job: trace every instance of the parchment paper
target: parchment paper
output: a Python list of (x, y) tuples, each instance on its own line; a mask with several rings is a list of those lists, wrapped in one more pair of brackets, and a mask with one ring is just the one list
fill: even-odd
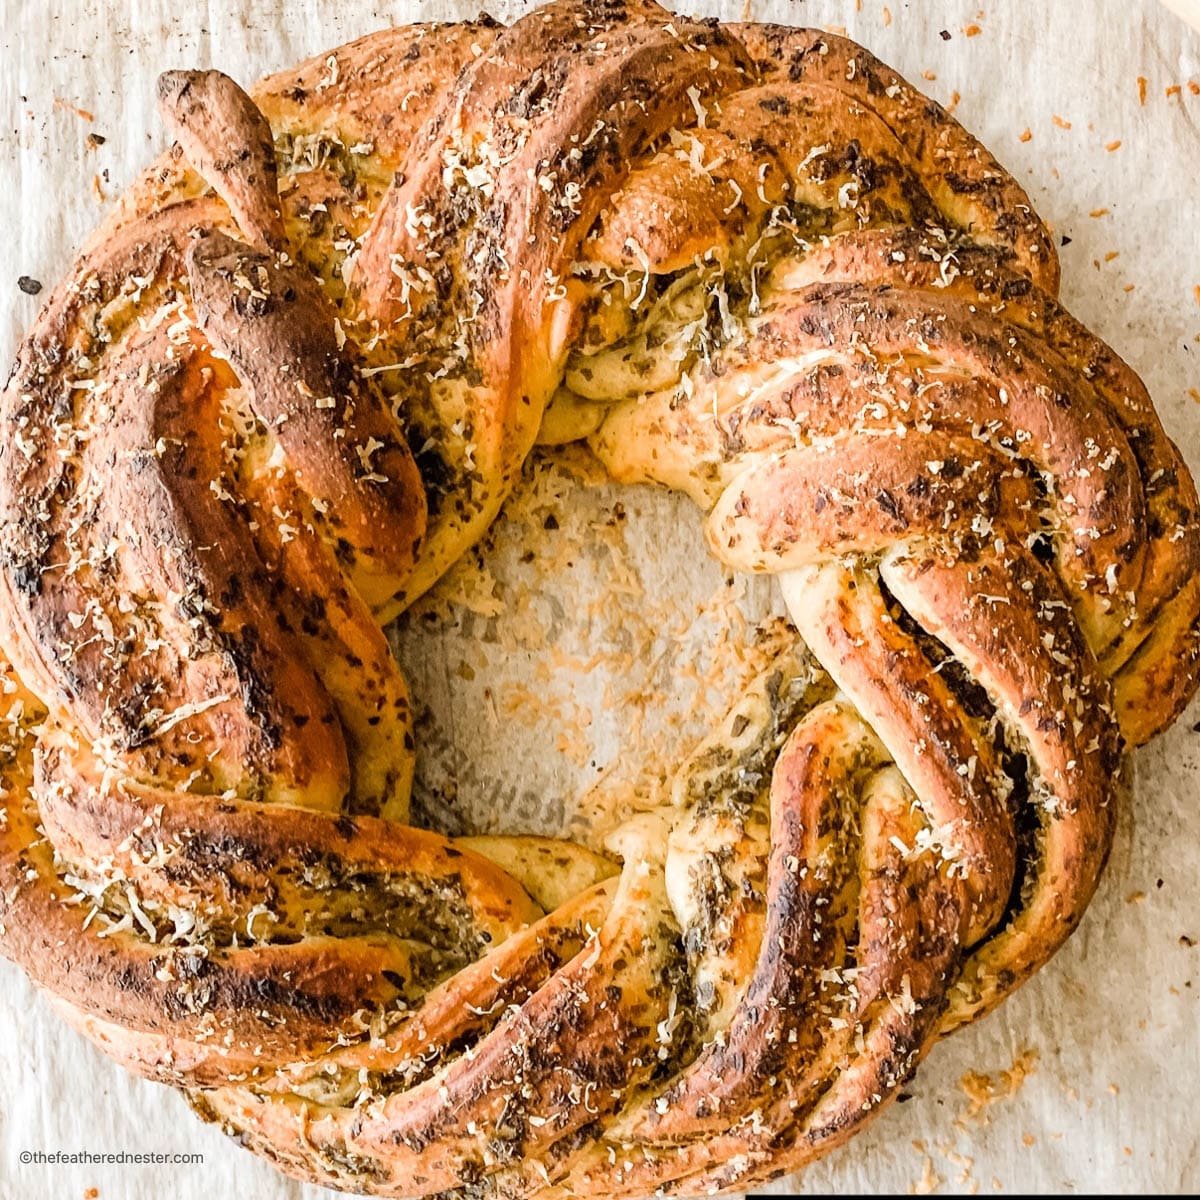
[[(729, 583), (705, 557), (693, 510), (659, 493), (594, 487), (581, 461), (534, 470), (482, 564), (469, 564), (398, 630), (397, 644), (423, 711), (419, 810), (444, 828), (597, 832), (613, 807), (647, 802), (637, 765), (672, 758), (703, 730), (754, 661), (758, 626), (777, 606), (769, 584)], [(996, 1014), (935, 1050), (900, 1105), (797, 1183), (807, 1191), (1189, 1191), (1200, 1188), (1200, 918), (1199, 705), (1136, 759), (1134, 789), (1105, 882), (1081, 929), (1055, 961)], [(1063, 239), (1066, 303), (1143, 373), (1171, 433), (1200, 472), (1200, 38), (1152, 0), (1033, 3), (1017, 0), (889, 0), (756, 0), (754, 18), (840, 25), (956, 111), (1017, 174)], [(17, 289), (20, 275), (53, 284), (110, 199), (164, 143), (152, 105), (154, 75), (171, 66), (217, 66), (244, 81), (394, 21), (469, 16), (475, 3), (356, 0), (220, 0), (183, 4), (153, 0), (0, 0), (0, 357), (6, 365), (39, 300)], [(0, 962), (0, 1200), (328, 1196), (292, 1183), (193, 1118), (178, 1095), (126, 1075), (59, 1022), (20, 971)], [(20, 1166), (25, 1151), (202, 1152), (197, 1166)], [(745, 17), (742, 0), (697, 5), (706, 14)], [(512, 19), (525, 5), (494, 2), (494, 15)]]

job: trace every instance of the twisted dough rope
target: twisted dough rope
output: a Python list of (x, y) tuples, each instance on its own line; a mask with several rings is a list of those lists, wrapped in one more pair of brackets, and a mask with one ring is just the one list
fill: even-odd
[[(1057, 263), (1048, 235), (1015, 182), (941, 110), (852, 43), (813, 31), (686, 22), (648, 3), (557, 3), (517, 22), (391, 29), (259, 85), (255, 103), (218, 72), (168, 74), (159, 92), (177, 148), (134, 188), (39, 315), (4, 395), (0, 479), (8, 723), (0, 846), (2, 942), (73, 1022), (129, 1067), (186, 1089), (197, 1108), (298, 1177), (389, 1196), (436, 1192), (620, 1196), (747, 1187), (810, 1162), (878, 1113), (935, 1039), (989, 1009), (1051, 955), (1083, 914), (1108, 850), (1121, 754), (1168, 724), (1196, 686), (1199, 538), (1194, 487), (1133, 372), (1056, 305)], [(533, 444), (583, 438), (618, 478), (677, 486), (703, 505), (713, 551), (731, 568), (778, 573), (800, 636), (675, 773), (672, 808), (634, 820), (613, 842), (622, 864), (546, 839), (447, 839), (405, 826), (413, 749), (407, 692), (379, 626), (427, 587), (489, 526)]]

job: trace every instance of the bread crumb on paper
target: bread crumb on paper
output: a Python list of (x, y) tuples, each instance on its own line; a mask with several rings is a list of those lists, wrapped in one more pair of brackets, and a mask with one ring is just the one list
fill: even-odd
[(924, 1154), (922, 1165), (922, 1173), (920, 1177), (909, 1184), (907, 1191), (911, 1195), (918, 1195), (933, 1194), (946, 1180), (935, 1171), (932, 1157), (925, 1150), (924, 1143), (914, 1141), (913, 1145), (919, 1152)]
[(1010, 1066), (995, 1073), (968, 1071), (958, 1080), (958, 1086), (967, 1098), (967, 1104), (956, 1121), (956, 1125), (964, 1129), (972, 1125), (986, 1125), (990, 1118), (988, 1114), (990, 1107), (999, 1101), (1010, 1098), (1020, 1091), (1028, 1077), (1036, 1071), (1039, 1059), (1038, 1050), (1027, 1048), (1018, 1053)]
[(90, 111), (74, 104), (60, 97), (54, 98), (54, 107), (61, 110), (71, 113), (80, 119), (90, 123), (95, 121), (94, 114)]

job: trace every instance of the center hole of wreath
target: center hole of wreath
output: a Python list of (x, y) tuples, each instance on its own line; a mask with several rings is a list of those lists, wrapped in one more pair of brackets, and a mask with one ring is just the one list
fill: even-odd
[(782, 605), (770, 579), (727, 575), (709, 555), (696, 509), (689, 499), (659, 489), (613, 485), (583, 446), (533, 455), (516, 490), (485, 540), (395, 624), (392, 641), (412, 691), (417, 717), (413, 822), (452, 835), (502, 832), (567, 837), (598, 849), (605, 835), (631, 813), (666, 801), (663, 778), (714, 725), (786, 637)]

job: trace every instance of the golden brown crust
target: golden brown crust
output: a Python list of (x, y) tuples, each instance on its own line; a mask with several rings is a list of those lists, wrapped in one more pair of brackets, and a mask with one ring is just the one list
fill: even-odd
[(209, 183), (225, 203), (237, 225), (255, 245), (263, 249), (283, 249), (286, 240), (280, 204), (273, 137), (269, 122), (233, 80), (217, 71), (169, 71), (158, 79), (158, 104), (165, 123), (176, 138), (181, 153), (197, 173)]
[[(1108, 854), (1124, 755), (1173, 720), (1196, 687), (1200, 654), (1200, 521), (1195, 487), (1134, 372), (1057, 305), (1058, 263), (1050, 236), (1017, 183), (948, 115), (854, 43), (819, 31), (683, 20), (648, 0), (559, 0), (506, 28), (491, 21), (385, 30), (243, 90), (218, 71), (169, 73), (159, 103), (175, 147), (143, 175), (41, 310), (0, 401), (0, 599), (6, 707), (0, 787), (0, 942), (76, 1026), (131, 1069), (185, 1089), (197, 1110), (296, 1177), (368, 1194), (621, 1198), (741, 1190), (805, 1165), (872, 1120), (939, 1037), (991, 1008), (1054, 953), (1082, 917)], [(777, 574), (798, 634), (672, 776), (671, 803), (622, 826), (607, 857), (543, 837), (446, 838), (405, 825), (415, 746), (409, 696), (380, 624), (435, 582), (494, 519), (532, 445), (585, 438), (616, 479), (675, 486), (701, 504), (711, 550), (728, 568)]]

